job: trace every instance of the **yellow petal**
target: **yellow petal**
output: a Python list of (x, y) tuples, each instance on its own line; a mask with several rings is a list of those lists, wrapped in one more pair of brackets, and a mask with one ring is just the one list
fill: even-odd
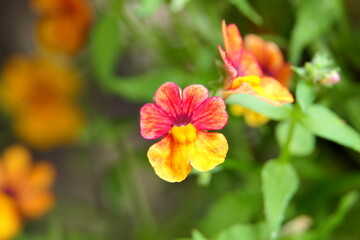
[(232, 84), (231, 89), (235, 89), (239, 87), (241, 84), (245, 82), (250, 84), (251, 86), (255, 86), (260, 84), (261, 80), (259, 76), (254, 75), (250, 75), (248, 76), (238, 77), (234, 79)]
[(148, 152), (148, 158), (156, 173), (161, 178), (170, 182), (179, 182), (185, 179), (191, 170), (191, 166), (200, 171), (208, 171), (224, 161), (228, 149), (228, 145), (225, 137), (219, 133), (211, 133), (198, 130), (191, 124), (179, 127), (175, 126), (161, 141), (151, 146)]
[(21, 229), (21, 223), (20, 218), (17, 212), (15, 204), (10, 198), (5, 195), (0, 193), (0, 240), (9, 240), (16, 236), (20, 231)]
[(190, 163), (196, 170), (201, 171), (208, 171), (212, 169), (224, 161), (228, 150), (228, 144), (226, 139), (223, 134), (219, 133), (207, 132), (201, 131), (197, 131), (197, 136), (193, 144), (186, 146), (186, 150), (189, 155)]
[(231, 105), (230, 104), (230, 109), (231, 113), (235, 116), (243, 116), (245, 111), (245, 108), (239, 105), (233, 105), (235, 104)]
[(189, 154), (183, 146), (187, 146), (187, 144), (181, 144), (176, 142), (172, 134), (167, 134), (162, 140), (155, 144), (150, 147), (147, 154), (149, 160), (157, 175), (161, 178), (169, 182), (180, 182), (184, 180), (187, 176), (191, 170), (188, 158), (189, 158)]
[(244, 112), (244, 117), (246, 124), (252, 127), (259, 127), (265, 124), (270, 121), (270, 119), (264, 115), (258, 113), (249, 109), (246, 109), (245, 114)]

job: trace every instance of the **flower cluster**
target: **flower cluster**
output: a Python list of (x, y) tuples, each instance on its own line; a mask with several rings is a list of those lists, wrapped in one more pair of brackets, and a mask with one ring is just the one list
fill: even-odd
[[(226, 98), (230, 95), (240, 93), (253, 95), (264, 101), (277, 106), (280, 106), (286, 103), (290, 103), (294, 101), (293, 97), (287, 88), (274, 78), (271, 72), (268, 73), (266, 70), (274, 70), (279, 68), (279, 71), (284, 71), (281, 66), (283, 62), (274, 58), (278, 54), (266, 55), (273, 57), (270, 61), (263, 61), (262, 65), (259, 64), (253, 53), (248, 50), (243, 48), (243, 41), (238, 29), (235, 24), (226, 25), (225, 21), (222, 22), (222, 31), (225, 49), (224, 51), (220, 45), (219, 50), (229, 74), (229, 78), (225, 82), (223, 89), (223, 97)], [(265, 51), (258, 54), (257, 55), (260, 60), (265, 52)], [(248, 42), (248, 47), (253, 48)], [(271, 67), (266, 67), (268, 62)], [(265, 67), (262, 70), (261, 66)], [(276, 71), (276, 74), (281, 74)]]
[(36, 34), (41, 46), (50, 51), (61, 52), (68, 54), (75, 54), (83, 47), (91, 23), (92, 15), (91, 8), (87, 0), (31, 0), (32, 6), (41, 16), (40, 21), (38, 22)]
[[(224, 42), (225, 46), (225, 51), (219, 46), (220, 53), (224, 61), (226, 67), (229, 73), (229, 77), (225, 82), (223, 89), (223, 96), (227, 97), (232, 94), (239, 93), (251, 94), (271, 104), (278, 106), (287, 103), (293, 102), (293, 98), (287, 87), (292, 75), (290, 64), (285, 62), (280, 50), (278, 46), (272, 42), (266, 42), (258, 36), (251, 34), (247, 35), (243, 41), (238, 29), (235, 24), (226, 25), (224, 20), (222, 24)], [(245, 121), (249, 126), (256, 127), (264, 124), (270, 120), (267, 117), (238, 105), (232, 105), (230, 108), (233, 114), (239, 116), (244, 115)]]
[[(170, 182), (179, 182), (185, 179), (192, 167), (200, 171), (208, 171), (224, 161), (228, 148), (226, 139), (222, 134), (208, 132), (208, 130), (221, 130), (227, 122), (228, 118), (225, 108), (224, 100), (233, 94), (251, 94), (264, 101), (277, 106), (293, 102), (293, 96), (286, 87), (292, 75), (290, 64), (285, 62), (279, 48), (273, 43), (269, 43), (254, 35), (247, 35), (244, 44), (238, 28), (233, 24), (227, 25), (223, 20), (222, 28), (225, 50), (219, 45), (219, 50), (228, 73), (222, 88), (221, 97), (209, 97), (208, 91), (203, 85), (190, 85), (181, 92), (176, 84), (169, 82), (162, 85), (155, 94), (154, 98), (155, 104), (151, 103), (145, 104), (140, 111), (140, 121), (141, 135), (146, 139), (155, 139), (164, 136), (159, 142), (151, 146), (147, 154), (149, 160), (159, 177)], [(244, 115), (247, 122), (254, 127), (267, 122), (268, 118), (243, 107), (239, 106), (231, 106), (231, 110), (236, 114)]]
[(25, 219), (35, 219), (45, 214), (54, 205), (54, 197), (50, 190), (54, 180), (55, 175), (55, 171), (52, 165), (44, 161), (31, 162), (31, 157), (28, 151), (24, 148), (20, 146), (15, 145), (6, 149), (3, 153), (0, 160), (0, 239), (10, 239), (16, 235), (22, 228), (22, 221)]

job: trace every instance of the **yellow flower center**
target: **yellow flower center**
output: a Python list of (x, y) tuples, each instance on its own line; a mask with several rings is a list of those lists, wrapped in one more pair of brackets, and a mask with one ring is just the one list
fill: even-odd
[(190, 143), (194, 141), (196, 137), (196, 128), (191, 124), (187, 124), (186, 126), (182, 126), (178, 127), (179, 126), (175, 126), (171, 129), (171, 133), (174, 138), (176, 142), (183, 144), (186, 143)]

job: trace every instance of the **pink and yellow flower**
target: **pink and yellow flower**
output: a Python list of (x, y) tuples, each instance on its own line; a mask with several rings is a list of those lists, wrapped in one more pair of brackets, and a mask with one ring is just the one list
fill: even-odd
[(220, 133), (208, 132), (208, 130), (220, 130), (226, 125), (228, 118), (224, 101), (218, 97), (209, 97), (209, 92), (203, 85), (191, 85), (187, 87), (181, 92), (179, 88), (175, 83), (167, 82), (161, 86), (156, 92), (154, 96), (154, 103), (148, 103), (143, 106), (140, 111), (140, 121), (141, 135), (146, 139), (156, 139), (164, 136), (159, 142), (152, 145), (148, 151), (147, 156), (157, 175), (164, 180), (171, 182), (179, 182), (184, 180), (190, 172), (192, 167), (200, 171), (209, 171), (224, 161), (228, 148), (227, 139)]
[(281, 85), (277, 80), (270, 76), (264, 75), (264, 74), (256, 59), (251, 52), (243, 48), (243, 41), (239, 31), (235, 24), (226, 25), (225, 20), (222, 23), (222, 32), (224, 41), (225, 51), (219, 45), (219, 50), (224, 62), (226, 68), (230, 76), (225, 82), (223, 89), (223, 97), (226, 98), (232, 94), (243, 93), (253, 95), (260, 99), (276, 106), (280, 106), (286, 103), (290, 103), (294, 101), (293, 97), (287, 88)]

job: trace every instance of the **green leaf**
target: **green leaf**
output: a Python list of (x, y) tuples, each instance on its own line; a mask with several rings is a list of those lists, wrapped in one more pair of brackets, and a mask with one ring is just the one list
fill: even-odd
[(298, 1), (300, 5), (299, 7), (295, 25), (292, 32), (289, 53), (291, 62), (295, 64), (299, 62), (301, 55), (302, 50), (308, 45), (314, 41), (325, 32), (330, 29), (332, 25), (341, 15), (341, 1), (337, 0), (301, 0), (303, 1)]
[[(313, 150), (315, 146), (315, 136), (307, 129), (300, 124), (295, 123), (295, 125), (289, 146), (289, 151), (292, 155), (297, 156), (305, 156), (310, 154)], [(287, 138), (290, 128), (291, 123), (286, 121), (287, 122), (282, 122), (276, 126), (276, 134), (277, 140), (280, 146), (284, 145), (285, 142)]]
[(160, 6), (164, 4), (164, 0), (140, 0), (140, 7), (138, 8), (138, 12), (140, 15), (147, 16), (152, 15)]
[(185, 85), (190, 83), (186, 80), (189, 79), (185, 72), (177, 69), (168, 69), (165, 71), (161, 71), (157, 70), (139, 75), (124, 77), (113, 77), (111, 81), (112, 82), (110, 90), (114, 93), (118, 94), (132, 101), (137, 102), (151, 101), (153, 98), (155, 92), (159, 86), (168, 81), (176, 82), (180, 87), (184, 87)]
[(291, 105), (289, 104), (279, 107), (274, 106), (259, 99), (251, 95), (245, 94), (233, 94), (225, 101), (229, 104), (233, 104), (240, 105), (264, 115), (272, 119), (277, 120), (289, 119), (290, 115)]
[(174, 12), (179, 12), (184, 9), (186, 5), (190, 0), (171, 0), (170, 5), (170, 10)]
[(319, 105), (313, 105), (308, 108), (307, 114), (301, 119), (301, 124), (314, 134), (318, 136), (337, 143), (350, 148), (356, 151), (360, 152), (360, 134), (347, 124), (339, 117), (329, 109), (323, 106)]
[(305, 112), (308, 107), (312, 104), (315, 99), (315, 94), (316, 92), (314, 84), (311, 83), (304, 80), (300, 80), (296, 88), (296, 99), (300, 106), (303, 112)]
[(298, 178), (296, 173), (292, 166), (288, 163), (282, 163), (272, 160), (266, 163), (262, 171), (262, 190), (264, 198), (265, 212), (266, 220), (268, 224), (270, 229), (271, 239), (275, 239), (278, 235), (279, 229), (281, 224), (284, 219), (285, 212), (290, 200), (296, 191), (298, 187)]
[(241, 239), (252, 240), (257, 240), (256, 235), (256, 229), (254, 229), (252, 225), (238, 224), (220, 232), (213, 240), (237, 240)]
[(346, 215), (354, 205), (355, 205), (359, 198), (359, 195), (357, 191), (352, 191), (344, 196), (340, 201), (337, 208), (335, 212), (322, 222), (319, 228), (311, 232), (304, 237), (305, 240), (325, 240), (329, 239), (329, 237), (332, 231), (342, 222)]
[[(213, 236), (214, 235), (223, 229), (228, 228), (233, 225), (237, 223), (241, 223), (246, 222), (253, 218), (254, 214), (258, 211), (258, 206), (260, 203), (260, 197), (257, 192), (252, 192), (253, 188), (249, 189), (243, 189), (243, 191), (234, 193), (224, 193), (210, 208), (201, 223), (201, 231), (209, 236)], [(226, 216), (226, 218), (219, 218), (219, 216)], [(245, 204), (247, 207), (243, 208)]]
[(195, 229), (195, 230), (192, 231), (192, 240), (207, 240), (199, 231)]
[(247, 0), (229, 0), (230, 2), (231, 3), (236, 6), (239, 11), (240, 12), (248, 18), (254, 23), (258, 25), (262, 25), (263, 24), (263, 20), (261, 16), (257, 13)]
[(350, 121), (357, 130), (360, 131), (360, 122), (359, 105), (360, 99), (359, 97), (355, 97), (349, 100), (348, 100), (345, 106), (345, 109), (348, 117)]
[(100, 83), (105, 86), (108, 85), (109, 78), (112, 76), (116, 61), (119, 55), (120, 49), (124, 42), (124, 39), (121, 37), (118, 24), (118, 21), (115, 15), (114, 15), (109, 12), (107, 12), (100, 16), (95, 24), (91, 33), (90, 40), (90, 51), (91, 57), (92, 67), (96, 76)]

